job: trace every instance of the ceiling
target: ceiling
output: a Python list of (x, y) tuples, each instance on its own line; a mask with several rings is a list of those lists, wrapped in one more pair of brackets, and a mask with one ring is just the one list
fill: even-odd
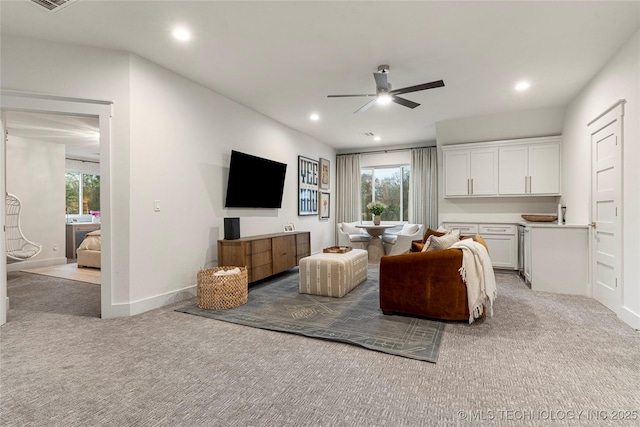
[(100, 160), (99, 125), (98, 118), (13, 111), (8, 111), (6, 115), (7, 128), (10, 135), (34, 140), (58, 143), (65, 145), (66, 158), (98, 162)]
[[(359, 150), (377, 146), (415, 145), (435, 142), (435, 122), (514, 111), (567, 105), (640, 26), (640, 1), (496, 1), (461, 2), (413, 1), (256, 2), (176, 1), (80, 1), (54, 14), (26, 0), (0, 2), (1, 33), (127, 51), (148, 59), (260, 113), (342, 151)], [(376, 106), (359, 115), (352, 113), (367, 102), (369, 98), (326, 98), (330, 94), (376, 93), (373, 72), (382, 64), (390, 64), (389, 81), (395, 89), (443, 79), (445, 87), (402, 95), (422, 105), (412, 110), (396, 104)], [(188, 27), (193, 38), (183, 43), (170, 36), (174, 26)], [(525, 78), (532, 84), (527, 92), (515, 92), (514, 85)], [(313, 111), (321, 117), (315, 122), (308, 118)], [(375, 143), (369, 133), (382, 137)]]

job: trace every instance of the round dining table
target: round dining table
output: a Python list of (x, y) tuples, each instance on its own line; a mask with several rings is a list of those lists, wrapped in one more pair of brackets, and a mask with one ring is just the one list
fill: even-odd
[(381, 236), (388, 228), (392, 228), (396, 226), (391, 224), (389, 225), (360, 224), (354, 226), (362, 229), (363, 227), (371, 237), (370, 243), (367, 248), (369, 261), (375, 263), (379, 263), (381, 257), (385, 255), (384, 248)]

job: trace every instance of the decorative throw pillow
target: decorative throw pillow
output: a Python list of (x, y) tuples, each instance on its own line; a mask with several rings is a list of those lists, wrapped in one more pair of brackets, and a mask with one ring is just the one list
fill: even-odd
[(446, 233), (439, 232), (434, 230), (430, 228), (428, 228), (423, 238), (423, 242), (425, 245), (428, 239), (431, 235), (435, 235), (439, 237), (444, 235)]
[(342, 223), (342, 228), (343, 232), (344, 232), (351, 235), (352, 234), (359, 234), (361, 233), (361, 229), (349, 223)]
[(410, 252), (420, 252), (423, 250), (424, 246), (426, 245), (418, 241), (412, 241), (411, 245)]
[(425, 251), (430, 251), (447, 249), (449, 248), (460, 239), (460, 230), (453, 230), (453, 231), (442, 236), (437, 236), (433, 235), (428, 238), (428, 244), (425, 245), (426, 249), (422, 249)]
[(418, 232), (419, 228), (418, 224), (404, 224), (402, 230), (397, 234), (410, 235), (414, 234)]

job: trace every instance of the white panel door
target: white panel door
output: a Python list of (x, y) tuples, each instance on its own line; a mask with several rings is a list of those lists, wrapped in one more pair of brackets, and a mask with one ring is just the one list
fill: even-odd
[(528, 160), (529, 190), (529, 194), (560, 194), (560, 148), (559, 144), (538, 144), (530, 145), (528, 149)]
[(469, 150), (454, 150), (444, 152), (444, 174), (445, 196), (465, 196), (469, 195), (470, 181), (469, 183), (470, 163), (470, 154)]
[(6, 243), (5, 226), (5, 216), (6, 204), (5, 200), (6, 190), (6, 166), (5, 162), (6, 142), (6, 129), (5, 131), (6, 116), (5, 111), (0, 111), (0, 129), (2, 133), (0, 137), (0, 164), (2, 171), (0, 175), (0, 192), (2, 195), (2, 206), (0, 209), (0, 254), (1, 258), (0, 263), (0, 325), (5, 324), (7, 319), (8, 302), (7, 291), (6, 252), (5, 241)]
[(518, 145), (520, 146), (503, 147), (499, 148), (499, 178), (498, 189), (500, 195), (522, 195), (526, 193), (528, 176), (527, 157), (527, 145)]
[(486, 149), (472, 149), (470, 153), (470, 195), (497, 195), (498, 175), (498, 156), (496, 148), (488, 148)]
[(591, 210), (592, 228), (591, 233), (593, 297), (614, 312), (618, 313), (621, 303), (621, 288), (620, 277), (621, 255), (621, 162), (622, 136), (621, 132), (622, 114), (622, 103), (589, 124), (589, 130), (591, 138), (592, 160), (592, 174), (591, 191), (592, 203)]

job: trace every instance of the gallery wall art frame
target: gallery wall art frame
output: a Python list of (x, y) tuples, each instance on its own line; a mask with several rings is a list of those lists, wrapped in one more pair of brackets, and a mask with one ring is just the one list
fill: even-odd
[(326, 192), (319, 192), (319, 215), (320, 219), (330, 219), (330, 193)]
[(319, 188), (325, 190), (330, 188), (330, 161), (321, 157), (319, 160), (320, 174)]
[(302, 156), (298, 156), (298, 216), (309, 215), (318, 215), (318, 192), (319, 170), (319, 165), (318, 161)]

